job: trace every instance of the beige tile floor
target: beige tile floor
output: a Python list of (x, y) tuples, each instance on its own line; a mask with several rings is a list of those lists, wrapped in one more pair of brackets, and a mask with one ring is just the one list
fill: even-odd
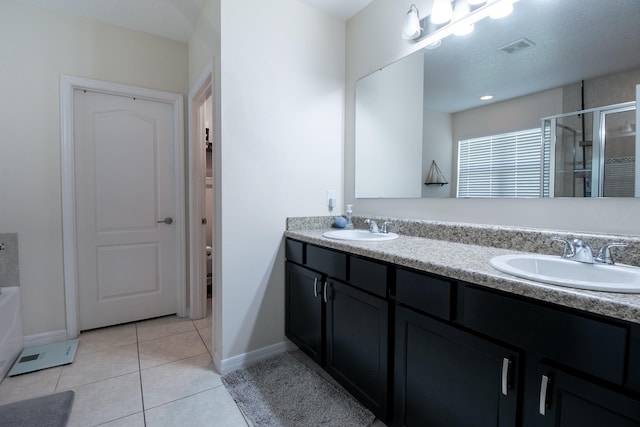
[(85, 332), (81, 334), (75, 361), (69, 365), (4, 379), (0, 385), (0, 404), (8, 403), (70, 389), (75, 390), (75, 398), (68, 426), (148, 427), (181, 426), (197, 427), (202, 426), (246, 427), (247, 423), (212, 367), (212, 330), (209, 310), (208, 319), (193, 321), (171, 316)]

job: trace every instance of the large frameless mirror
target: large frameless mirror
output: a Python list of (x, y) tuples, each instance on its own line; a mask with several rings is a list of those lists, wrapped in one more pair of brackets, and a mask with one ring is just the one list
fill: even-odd
[[(423, 49), (356, 81), (355, 194), (358, 198), (475, 197), (638, 197), (635, 178), (636, 139), (635, 135), (636, 115), (631, 109), (624, 111), (588, 112), (579, 118), (560, 118), (563, 114), (636, 101), (636, 85), (640, 84), (640, 56), (636, 55), (640, 31), (637, 19), (640, 14), (640, 0), (620, 0), (605, 2), (598, 0), (518, 0), (511, 15), (501, 20), (486, 19), (475, 24), (475, 31), (467, 36), (448, 36), (437, 49)], [(533, 180), (522, 183), (515, 182), (506, 175), (523, 176), (523, 172), (506, 167), (502, 158), (496, 159), (503, 169), (490, 175), (472, 168), (463, 169), (461, 165), (489, 165), (480, 152), (499, 151), (513, 162), (518, 155), (515, 146), (523, 153), (529, 149), (524, 140), (535, 138), (530, 132), (537, 131), (539, 139), (550, 143), (550, 130), (541, 119), (557, 117), (553, 130), (561, 142), (552, 148), (539, 145), (537, 172), (528, 171), (529, 177), (536, 173), (537, 189), (527, 188)], [(595, 123), (603, 126), (602, 150), (587, 146)], [(434, 162), (448, 184), (425, 185)], [(634, 129), (623, 136), (616, 136), (616, 129)], [(489, 102), (480, 100), (483, 95), (494, 96)], [(493, 185), (489, 189), (479, 185), (488, 182)], [(477, 154), (471, 148), (480, 148)]]

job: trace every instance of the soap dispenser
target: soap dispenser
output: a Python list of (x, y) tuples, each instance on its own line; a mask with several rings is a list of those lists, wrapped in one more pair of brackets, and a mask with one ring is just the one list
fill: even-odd
[(352, 204), (347, 204), (346, 217), (346, 222), (345, 229), (354, 229), (354, 226), (352, 222)]

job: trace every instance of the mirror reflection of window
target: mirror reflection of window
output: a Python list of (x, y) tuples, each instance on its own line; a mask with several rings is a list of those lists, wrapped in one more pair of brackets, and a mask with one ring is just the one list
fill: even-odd
[(458, 177), (457, 198), (511, 198), (515, 197), (526, 198), (535, 198), (541, 196), (544, 188), (543, 181), (543, 149), (541, 137), (542, 133), (541, 128), (520, 131), (458, 141)]

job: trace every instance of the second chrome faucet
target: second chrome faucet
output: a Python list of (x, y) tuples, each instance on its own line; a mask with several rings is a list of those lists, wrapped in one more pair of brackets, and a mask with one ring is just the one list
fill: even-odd
[(557, 237), (553, 237), (552, 240), (564, 243), (564, 248), (562, 258), (568, 259), (580, 262), (593, 264), (594, 263), (615, 264), (610, 249), (612, 247), (624, 247), (628, 245), (622, 243), (609, 243), (602, 246), (595, 257), (593, 255), (592, 249), (588, 243), (580, 239), (575, 238), (571, 241)]

